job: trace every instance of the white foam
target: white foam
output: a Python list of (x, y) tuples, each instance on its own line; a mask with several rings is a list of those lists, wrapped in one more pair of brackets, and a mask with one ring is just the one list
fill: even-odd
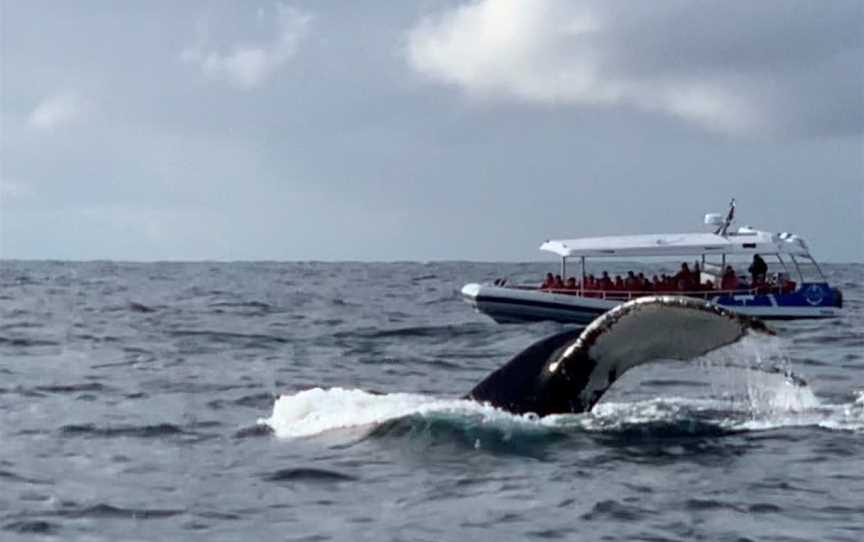
[(864, 417), (860, 408), (857, 412), (848, 405), (824, 405), (812, 411), (790, 413), (786, 415), (752, 419), (736, 425), (736, 429), (752, 431), (761, 430), (767, 430), (788, 427), (820, 427), (824, 429), (857, 432), (864, 431)]
[(834, 406), (838, 413), (823, 421), (820, 426), (830, 429), (836, 429), (852, 431), (864, 431), (864, 390), (854, 391), (856, 398), (852, 404)]
[(338, 429), (345, 429), (379, 424), (391, 420), (411, 415), (450, 414), (467, 417), (478, 417), (482, 423), (515, 424), (527, 427), (539, 425), (535, 417), (514, 415), (492, 407), (467, 400), (438, 398), (416, 394), (397, 393), (391, 394), (374, 394), (356, 389), (333, 388), (327, 389), (315, 388), (288, 395), (283, 395), (276, 400), (271, 417), (257, 421), (271, 427), (276, 435), (283, 438), (310, 436)]
[(707, 411), (710, 415), (724, 413), (726, 418), (704, 420), (730, 430), (753, 431), (802, 426), (817, 426), (833, 430), (864, 431), (864, 391), (859, 391), (853, 403), (837, 405), (822, 404), (809, 388), (790, 385), (781, 375), (759, 373), (755, 371), (736, 371), (755, 374), (747, 377), (751, 385), (744, 398), (658, 398), (633, 402), (601, 402), (588, 414), (550, 416), (540, 419), (532, 415), (516, 415), (474, 401), (404, 393), (374, 394), (358, 389), (316, 388), (278, 397), (270, 417), (259, 419), (258, 423), (268, 425), (279, 438), (305, 437), (337, 430), (373, 426), (395, 419), (414, 415), (433, 417), (442, 415), (474, 420), (481, 424), (489, 424), (506, 431), (544, 431), (551, 428), (602, 431), (618, 427), (659, 422), (676, 422)]
[(798, 386), (790, 384), (782, 374), (772, 374), (755, 371), (747, 371), (746, 386), (748, 405), (751, 412), (755, 415), (769, 416), (776, 413), (799, 412), (814, 410), (822, 405), (809, 386)]

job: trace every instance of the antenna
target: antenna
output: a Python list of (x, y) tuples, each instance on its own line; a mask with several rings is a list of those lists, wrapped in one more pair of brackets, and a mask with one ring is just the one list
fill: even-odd
[(724, 236), (726, 236), (728, 228), (734, 220), (735, 202), (735, 198), (733, 197), (730, 202), (728, 212), (726, 218), (721, 226), (719, 226), (715, 233)]

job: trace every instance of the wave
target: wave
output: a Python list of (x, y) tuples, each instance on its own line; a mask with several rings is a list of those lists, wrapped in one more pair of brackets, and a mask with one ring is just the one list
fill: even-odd
[(470, 323), (459, 325), (433, 325), (411, 326), (396, 328), (368, 328), (334, 333), (330, 336), (337, 338), (354, 338), (373, 339), (396, 338), (450, 338), (474, 336), (488, 333), (488, 326), (478, 323)]
[(6, 531), (21, 534), (55, 535), (59, 532), (60, 526), (55, 523), (42, 520), (21, 520), (4, 524), (2, 529)]
[(132, 312), (143, 313), (152, 313), (157, 311), (157, 308), (146, 305), (142, 303), (132, 301), (127, 304), (127, 309)]
[(278, 336), (265, 334), (245, 333), (208, 330), (184, 330), (181, 329), (168, 332), (168, 335), (178, 338), (200, 338), (208, 342), (236, 344), (241, 343), (245, 344), (250, 343), (255, 346), (262, 346), (270, 344), (285, 344), (289, 342), (286, 338)]
[(233, 308), (244, 308), (259, 309), (267, 311), (273, 309), (273, 306), (265, 302), (256, 301), (243, 301), (229, 302), (225, 301), (221, 302), (214, 302), (209, 304), (210, 307)]
[(166, 518), (184, 514), (185, 510), (175, 509), (130, 508), (116, 506), (104, 503), (99, 503), (91, 506), (72, 505), (60, 510), (49, 513), (51, 515), (63, 517), (78, 518), (97, 518), (141, 520)]
[(274, 394), (267, 392), (259, 392), (261, 393), (248, 394), (235, 399), (224, 399), (222, 398), (209, 401), (206, 406), (215, 409), (221, 409), (232, 406), (240, 406), (254, 408), (260, 408), (266, 404), (268, 404), (274, 399)]
[(168, 423), (157, 423), (159, 424), (114, 426), (104, 427), (98, 426), (94, 424), (71, 424), (65, 425), (60, 428), (60, 432), (66, 435), (74, 436), (76, 435), (94, 437), (125, 437), (156, 438), (183, 435), (193, 435), (193, 434), (176, 425)]
[(28, 477), (20, 475), (16, 473), (9, 471), (0, 469), (0, 479), (6, 480), (10, 482), (16, 482), (30, 484), (46, 484), (51, 483), (46, 481)]
[(269, 426), (276, 436), (288, 438), (309, 436), (336, 430), (363, 427), (371, 428), (389, 421), (414, 415), (434, 417), (443, 416), (455, 419), (477, 418), (491, 423), (525, 425), (526, 429), (538, 427), (536, 417), (514, 415), (489, 406), (462, 399), (451, 399), (407, 393), (378, 394), (356, 389), (332, 388), (328, 389), (314, 388), (291, 395), (283, 395), (276, 400), (272, 415), (265, 419), (259, 419), (257, 423)]
[(57, 393), (61, 394), (66, 393), (97, 392), (105, 392), (110, 390), (111, 388), (97, 382), (85, 382), (87, 383), (73, 384), (41, 385), (36, 386), (31, 390), (46, 393)]
[(72, 502), (64, 502), (61, 509), (43, 512), (23, 514), (21, 518), (3, 525), (2, 530), (18, 534), (57, 535), (61, 530), (61, 526), (54, 522), (48, 521), (39, 517), (79, 519), (104, 519), (131, 520), (135, 521), (164, 519), (186, 514), (185, 509), (133, 508), (120, 507), (105, 503), (99, 503), (91, 505), (85, 505)]
[(326, 483), (356, 481), (355, 477), (335, 471), (317, 468), (286, 468), (264, 474), (261, 479), (268, 482), (295, 482)]
[(5, 345), (16, 347), (39, 347), (60, 346), (60, 342), (38, 339), (16, 338), (0, 336), (0, 346)]
[[(353, 436), (361, 429), (362, 438), (412, 438), (417, 436), (466, 439), (480, 447), (480, 443), (540, 439), (546, 440), (577, 434), (632, 436), (655, 438), (690, 436), (713, 436), (805, 426), (814, 426), (830, 430), (864, 432), (864, 392), (859, 392), (852, 403), (836, 405), (822, 404), (809, 388), (790, 385), (781, 375), (760, 375), (757, 384), (740, 396), (702, 399), (684, 398), (658, 398), (629, 402), (600, 402), (590, 413), (555, 415), (539, 418), (534, 415), (517, 415), (468, 400), (404, 393), (376, 394), (357, 389), (315, 388), (281, 396), (276, 400), (270, 417), (259, 419), (258, 424), (268, 427), (279, 438), (307, 437), (342, 431)], [(773, 384), (769, 384), (769, 376), (774, 376)]]

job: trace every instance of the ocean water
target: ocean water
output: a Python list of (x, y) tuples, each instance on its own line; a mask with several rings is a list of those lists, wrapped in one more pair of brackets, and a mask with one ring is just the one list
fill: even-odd
[[(538, 278), (549, 268), (543, 264), (415, 263), (85, 263), (0, 261), (0, 540), (697, 540), (864, 540), (864, 265), (827, 265), (827, 274), (846, 296), (843, 318), (774, 324), (776, 340), (747, 340), (694, 363), (645, 366), (624, 375), (592, 413), (539, 419), (516, 416), (459, 399), (482, 378), (532, 342), (564, 328), (554, 323), (502, 326), (470, 310), (456, 294), (463, 283), (500, 277)], [(809, 382), (806, 388), (793, 387), (783, 377), (753, 370), (780, 363)]]

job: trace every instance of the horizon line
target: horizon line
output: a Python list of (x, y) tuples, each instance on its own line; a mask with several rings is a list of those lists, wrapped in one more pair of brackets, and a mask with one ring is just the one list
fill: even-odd
[[(69, 259), (47, 258), (8, 258), (0, 256), (0, 262), (55, 263), (103, 263), (136, 264), (178, 263), (191, 264), (228, 263), (384, 263), (416, 263), (421, 264), (444, 263), (472, 263), (525, 264), (560, 263), (560, 259), (538, 260), (511, 260), (507, 259), (495, 260), (466, 259), (462, 258), (435, 258), (423, 260), (417, 259), (301, 259), (185, 259), (144, 259), (138, 260), (103, 258), (80, 258)], [(857, 261), (853, 260), (842, 261), (830, 260), (818, 261), (819, 265), (864, 265), (864, 260)], [(640, 259), (618, 259), (622, 257), (595, 257), (591, 260), (599, 260), (621, 262), (638, 262)], [(654, 262), (681, 261), (681, 258), (671, 258), (667, 260), (653, 260)], [(688, 261), (689, 257), (683, 260)]]

